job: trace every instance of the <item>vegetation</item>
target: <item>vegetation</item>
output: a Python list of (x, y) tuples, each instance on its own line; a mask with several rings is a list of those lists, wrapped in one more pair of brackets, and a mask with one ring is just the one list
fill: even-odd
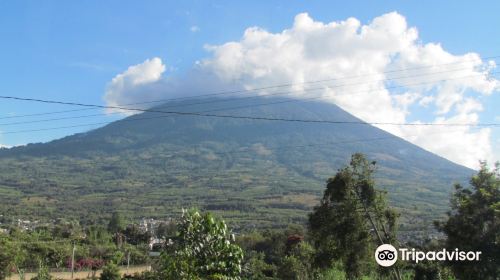
[[(97, 270), (102, 268), (105, 263), (126, 264), (123, 257), (126, 253), (130, 256), (129, 263), (134, 264), (144, 264), (148, 262), (148, 246), (144, 243), (135, 245), (125, 244), (119, 244), (114, 241), (111, 234), (103, 226), (92, 226), (88, 228), (75, 227), (65, 224), (67, 228), (63, 231), (61, 223), (50, 228), (42, 227), (31, 230), (20, 230), (13, 226), (7, 233), (0, 233), (0, 279), (4, 279), (13, 272), (22, 275), (26, 271), (38, 271), (37, 279), (47, 279), (49, 268), (59, 271), (70, 271), (72, 266), (77, 271), (84, 270), (91, 271), (93, 275)], [(74, 247), (74, 261), (72, 265), (73, 249)], [(68, 236), (66, 232), (72, 232)]]
[[(450, 162), (373, 127), (367, 126), (282, 123), (278, 127), (275, 123), (243, 120), (226, 120), (180, 116), (160, 118), (155, 113), (144, 113), (89, 132), (71, 136), (48, 143), (27, 145), (10, 149), (0, 149), (0, 213), (8, 220), (0, 222), (8, 224), (18, 219), (38, 220), (49, 223), (61, 218), (77, 221), (83, 226), (107, 223), (114, 211), (134, 221), (142, 217), (179, 217), (181, 208), (196, 207), (204, 211), (209, 211), (229, 222), (237, 233), (256, 229), (285, 228), (290, 224), (306, 224), (308, 212), (320, 201), (324, 188), (324, 180), (348, 162), (352, 153), (363, 152), (371, 159), (377, 161), (378, 171), (373, 177), (378, 187), (391, 193), (390, 204), (401, 212), (399, 237), (410, 240), (427, 236), (429, 231), (433, 231), (432, 220), (444, 218), (448, 207), (447, 203), (453, 183), (465, 181), (473, 171)], [(272, 106), (263, 106), (238, 110), (238, 114), (266, 116), (296, 116), (300, 111), (300, 117), (306, 119), (334, 119), (352, 121), (358, 120), (334, 105), (312, 102), (293, 102)], [(217, 110), (221, 107), (218, 103), (180, 107), (190, 111)], [(270, 99), (253, 98), (244, 102), (267, 103)], [(134, 118), (150, 118), (146, 121), (134, 122)], [(382, 141), (359, 141), (359, 140), (386, 138)], [(165, 104), (169, 106), (183, 104)]]
[(108, 232), (113, 233), (117, 233), (124, 230), (125, 228), (125, 222), (121, 216), (119, 212), (114, 212), (112, 215), (108, 225)]
[(103, 270), (100, 276), (100, 279), (103, 280), (119, 280), (121, 279), (121, 275), (118, 266), (112, 262), (109, 263), (103, 267)]
[[(10, 274), (11, 270), (11, 266), (14, 261), (14, 256), (13, 247), (5, 238), (1, 238), (3, 239), (0, 239), (0, 246), (1, 250), (0, 251), (0, 279), (5, 279)], [(4, 237), (1, 234), (0, 237)]]
[(335, 261), (341, 261), (348, 279), (357, 279), (368, 272), (374, 270), (372, 253), (378, 245), (387, 244), (395, 244), (396, 238), (396, 219), (397, 215), (394, 210), (388, 208), (384, 195), (375, 189), (372, 175), (374, 171), (375, 162), (369, 162), (360, 154), (354, 154), (352, 158), (350, 165), (340, 170), (335, 177), (328, 179), (327, 188), (320, 203), (309, 217), (309, 222), (312, 238), (317, 249), (315, 264), (324, 268), (330, 268)]
[(450, 262), (451, 267), (459, 279), (498, 279), (500, 272), (500, 168), (498, 163), (494, 170), (489, 170), (486, 163), (482, 163), (481, 169), (477, 175), (473, 176), (470, 182), (471, 188), (465, 188), (460, 185), (455, 186), (456, 190), (451, 201), (452, 209), (449, 213), (448, 219), (444, 222), (438, 223), (438, 227), (447, 235), (445, 246), (451, 250), (458, 248), (468, 251), (481, 251), (481, 257), (479, 262)]
[(38, 271), (37, 275), (31, 280), (51, 280), (54, 278), (50, 275), (48, 267), (41, 261), (40, 262)]
[(225, 279), (229, 280), (238, 279), (241, 272), (241, 262), (243, 257), (243, 253), (240, 247), (232, 243), (234, 240), (234, 235), (229, 232), (225, 223), (215, 218), (210, 214), (200, 214), (198, 211), (192, 210), (184, 213), (178, 224), (178, 234), (172, 244), (168, 244), (161, 261), (161, 274), (168, 279)]
[[(478, 174), (471, 179), (471, 188), (457, 186), (452, 198), (452, 209), (447, 218), (436, 225), (444, 234), (443, 238), (413, 243), (401, 241), (397, 235), (398, 214), (386, 201), (386, 192), (376, 188), (375, 163), (368, 161), (362, 154), (353, 154), (350, 164), (339, 170), (336, 175), (328, 180), (323, 197), (309, 214), (307, 226), (290, 223), (286, 229), (256, 229), (233, 234), (224, 221), (211, 213), (194, 210), (184, 211), (175, 223), (163, 223), (153, 232), (148, 232), (136, 225), (124, 222), (130, 218), (117, 211), (107, 220), (84, 226), (76, 220), (59, 220), (51, 225), (41, 225), (33, 229), (24, 230), (14, 226), (5, 233), (0, 233), (0, 279), (5, 279), (11, 272), (17, 272), (21, 279), (25, 270), (37, 270), (38, 274), (35, 279), (50, 279), (49, 267), (53, 269), (84, 269), (92, 272), (94, 278), (98, 269), (102, 269), (100, 279), (171, 280), (221, 279), (232, 280), (286, 280), (389, 279), (427, 280), (432, 279), (497, 279), (500, 255), (498, 244), (500, 232), (498, 222), (500, 198), (499, 167), (491, 172), (484, 163)], [(426, 251), (441, 248), (482, 251), (482, 260), (472, 265), (466, 262), (399, 262), (391, 269), (379, 267), (373, 257), (374, 248), (383, 243), (398, 244), (402, 247), (415, 248)], [(127, 264), (125, 256), (135, 264), (151, 264), (154, 270), (122, 277), (117, 265)], [(148, 242), (153, 235), (164, 239), (159, 258), (149, 254)], [(74, 249), (74, 263), (71, 256)]]

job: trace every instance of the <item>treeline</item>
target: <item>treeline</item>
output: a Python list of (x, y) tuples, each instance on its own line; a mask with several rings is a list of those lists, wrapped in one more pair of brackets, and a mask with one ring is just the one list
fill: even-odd
[(115, 224), (117, 228), (111, 226), (116, 220), (114, 215), (108, 227), (100, 226), (93, 226), (83, 229), (78, 224), (67, 222), (61, 222), (51, 227), (39, 227), (33, 230), (23, 231), (13, 226), (5, 233), (0, 235), (0, 279), (4, 279), (9, 275), (16, 272), (22, 280), (26, 272), (50, 269), (56, 271), (79, 271), (84, 270), (94, 273), (106, 264), (112, 262), (120, 265), (133, 264), (131, 265), (145, 264), (149, 262), (149, 249), (148, 245), (151, 235), (147, 232), (141, 230), (135, 225), (122, 226), (121, 224)]
[[(46, 266), (57, 267), (63, 265), (67, 258), (57, 256), (56, 244), (60, 244), (67, 253), (71, 243), (41, 243), (44, 249), (32, 245), (41, 240), (70, 240), (80, 247), (76, 252), (87, 252), (74, 259), (91, 256), (99, 266), (91, 269), (104, 269), (99, 279), (135, 279), (139, 280), (180, 279), (272, 280), (277, 279), (295, 280), (366, 279), (412, 279), (419, 280), (442, 279), (498, 279), (500, 272), (500, 180), (498, 164), (492, 171), (483, 163), (479, 172), (471, 178), (469, 187), (457, 185), (451, 199), (451, 209), (444, 221), (436, 222), (435, 227), (443, 233), (443, 238), (416, 244), (403, 244), (398, 238), (398, 213), (388, 205), (385, 192), (379, 190), (375, 187), (373, 175), (376, 170), (376, 162), (370, 162), (362, 154), (354, 154), (349, 164), (328, 180), (322, 199), (309, 215), (306, 226), (291, 225), (286, 230), (264, 230), (235, 235), (222, 220), (209, 213), (201, 213), (196, 210), (185, 211), (175, 225), (164, 225), (159, 234), (164, 240), (159, 258), (148, 258), (146, 244), (151, 236), (134, 226), (126, 227), (120, 215), (114, 214), (107, 227), (92, 227), (86, 230), (84, 236), (55, 229), (28, 233), (16, 231), (1, 235), (0, 244), (0, 279), (23, 265), (32, 267), (38, 265), (40, 272), (36, 279), (50, 279)], [(382, 267), (377, 264), (374, 257), (375, 249), (382, 244), (391, 244), (397, 247), (414, 248), (425, 251), (459, 248), (464, 251), (481, 251), (481, 260), (472, 262), (456, 261), (443, 262), (427, 261), (416, 263), (398, 260), (392, 267)], [(121, 275), (118, 266), (123, 264), (131, 252), (135, 262), (152, 264), (152, 271), (132, 275)], [(19, 247), (27, 258), (19, 257)]]

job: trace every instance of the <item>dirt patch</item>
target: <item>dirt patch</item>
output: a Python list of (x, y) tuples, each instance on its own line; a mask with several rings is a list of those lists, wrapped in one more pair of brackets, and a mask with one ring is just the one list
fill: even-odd
[[(122, 275), (127, 274), (131, 274), (138, 273), (151, 270), (151, 266), (130, 266), (128, 271), (126, 267), (120, 267), (120, 271)], [(50, 273), (54, 278), (64, 280), (68, 280), (72, 279), (71, 276), (71, 272), (52, 272)], [(76, 271), (74, 275), (73, 279), (90, 279), (92, 275), (92, 271)], [(36, 276), (37, 272), (33, 273), (25, 273), (25, 279), (28, 280)], [(18, 274), (14, 274), (9, 277), (5, 278), (8, 280), (18, 280), (20, 279)], [(103, 270), (98, 270), (95, 277), (99, 277), (102, 271)]]

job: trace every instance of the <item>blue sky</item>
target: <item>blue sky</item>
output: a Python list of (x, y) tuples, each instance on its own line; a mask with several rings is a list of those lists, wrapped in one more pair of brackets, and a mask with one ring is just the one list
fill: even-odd
[[(165, 74), (171, 76), (181, 76), (192, 68), (194, 63), (211, 55), (203, 46), (208, 45), (220, 45), (230, 41), (240, 41), (246, 28), (258, 26), (273, 34), (293, 26), (295, 15), (305, 12), (316, 21), (326, 22), (339, 21), (354, 17), (364, 24), (368, 24), (375, 18), (393, 11), (405, 17), (408, 26), (418, 28), (418, 41), (439, 43), (448, 53), (460, 55), (469, 52), (474, 52), (484, 57), (500, 55), (500, 19), (497, 14), (500, 9), (499, 1), (486, 1), (475, 3), (467, 1), (240, 1), (25, 1), (1, 1), (0, 6), (0, 59), (1, 95), (7, 95), (104, 104), (103, 97), (106, 87), (117, 74), (122, 73), (130, 66), (139, 64), (157, 56), (166, 66)], [(0, 144), (9, 146), (34, 142), (47, 141), (88, 129), (84, 127), (28, 133), (6, 134), (4, 132), (114, 120), (118, 116), (102, 116), (79, 120), (52, 122), (24, 125), (5, 125), (14, 122), (34, 119), (0, 119)], [(0, 117), (73, 109), (62, 106), (0, 100)], [(500, 122), (498, 108), (500, 97), (498, 92), (480, 99), (484, 109), (480, 113), (480, 122)], [(491, 137), (491, 144), (497, 155), (500, 136), (499, 129), (493, 129)], [(425, 110), (416, 109), (407, 120), (411, 121), (426, 118), (415, 117), (425, 114)]]

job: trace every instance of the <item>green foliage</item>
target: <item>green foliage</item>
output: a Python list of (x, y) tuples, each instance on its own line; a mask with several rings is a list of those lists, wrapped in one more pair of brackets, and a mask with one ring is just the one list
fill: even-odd
[(261, 252), (249, 251), (245, 251), (245, 257), (244, 264), (242, 270), (242, 278), (246, 280), (266, 280), (277, 279), (273, 277), (277, 274), (277, 268), (275, 265), (267, 263), (265, 260), (265, 254)]
[(128, 255), (130, 258), (130, 263), (135, 264), (144, 264), (149, 262), (149, 257), (148, 255), (149, 249), (148, 245), (143, 245), (137, 246), (129, 244), (126, 244), (121, 247), (121, 249), (123, 253), (122, 264), (126, 264), (126, 256)]
[(319, 274), (318, 279), (323, 280), (346, 280), (347, 278), (346, 274), (341, 264), (335, 263), (329, 268), (324, 270)]
[(156, 236), (160, 238), (168, 238), (176, 235), (177, 229), (175, 223), (161, 223), (158, 227), (156, 231)]
[[(94, 238), (100, 234), (92, 235), (93, 234), (85, 235), (80, 232), (77, 236), (82, 235), (86, 237), (77, 239), (63, 238), (59, 236), (53, 236), (53, 228), (44, 226), (42, 228), (31, 231), (22, 231), (14, 229), (6, 234), (0, 233), (0, 279), (4, 279), (10, 272), (15, 271), (21, 279), (26, 271), (38, 271), (43, 272), (49, 268), (59, 271), (64, 268), (68, 269), (71, 264), (70, 260), (72, 255), (73, 244), (75, 244), (75, 263), (77, 269), (90, 269), (97, 270), (102, 262), (106, 261), (118, 264), (125, 262), (125, 254), (130, 254), (130, 263), (133, 265), (146, 264), (149, 260), (147, 246), (137, 246), (130, 244), (125, 244), (119, 247), (114, 244), (104, 228), (105, 234), (102, 239)], [(94, 226), (84, 231), (98, 233), (92, 229), (103, 228)], [(39, 273), (39, 278), (43, 276), (43, 273)]]
[(115, 263), (111, 262), (110, 262), (104, 266), (101, 274), (100, 277), (101, 280), (120, 280), (121, 278), (121, 276), (119, 268)]
[(0, 233), (0, 280), (4, 280), (6, 277), (10, 275), (10, 269), (12, 266), (13, 261), (14, 263), (14, 249), (15, 251), (13, 244), (7, 240), (7, 237)]
[(433, 262), (422, 262), (414, 266), (414, 275), (413, 280), (452, 280), (454, 279), (451, 272), (447, 268), (442, 266), (442, 264)]
[(32, 280), (51, 280), (54, 278), (50, 275), (48, 267), (41, 261), (39, 261), (39, 268), (36, 276), (31, 279)]
[(154, 271), (143, 271), (145, 272), (137, 273), (136, 273), (132, 275), (124, 275), (123, 279), (132, 280), (166, 280), (161, 274)]
[[(446, 262), (436, 261), (422, 261), (417, 264), (411, 263), (405, 263), (406, 273), (406, 279), (417, 280), (455, 280), (452, 272)], [(445, 243), (443, 239), (428, 239), (422, 243), (418, 243), (410, 242), (404, 245), (407, 248), (414, 248), (417, 250), (425, 252), (434, 251), (439, 251), (445, 248)]]
[(241, 264), (243, 257), (243, 252), (240, 247), (232, 243), (233, 239), (232, 235), (228, 232), (226, 224), (222, 221), (212, 216), (210, 213), (202, 214), (195, 210), (191, 210), (184, 213), (178, 224), (178, 235), (172, 246), (170, 246), (162, 256), (162, 273), (168, 277), (175, 279), (223, 279), (227, 280), (236, 279), (240, 279), (241, 269)]
[(275, 230), (266, 230), (261, 233), (254, 232), (243, 236), (238, 238), (238, 242), (246, 252), (249, 251), (254, 251), (259, 253), (263, 253), (265, 257), (265, 262), (274, 265), (278, 265), (281, 259), (285, 255), (286, 247), (286, 243), (287, 235), (283, 231)]
[[(372, 250), (376, 244), (389, 243), (395, 242), (396, 222), (396, 213), (387, 207), (384, 195), (376, 190), (374, 186), (373, 174), (375, 164), (368, 162), (362, 154), (353, 154), (350, 165), (338, 171), (335, 177), (329, 179), (322, 199), (319, 206), (315, 207), (309, 218), (310, 233), (317, 251), (315, 263), (318, 267), (325, 268), (331, 267), (334, 261), (341, 261), (349, 279), (358, 279), (370, 269), (373, 269)], [(375, 234), (371, 234), (372, 229)]]
[(243, 262), (243, 279), (300, 279), (305, 280), (314, 278), (316, 272), (312, 265), (312, 261), (314, 257), (314, 249), (305, 239), (306, 232), (302, 226), (294, 225), (290, 225), (286, 230), (267, 230), (260, 232), (252, 232), (238, 236), (237, 243), (241, 246), (245, 253), (245, 258)]
[(100, 244), (111, 243), (112, 241), (112, 236), (105, 227), (98, 225), (91, 225), (87, 227), (86, 232), (86, 239), (89, 243), (94, 244)]
[[(399, 139), (390, 137), (383, 141), (359, 141), (359, 139), (378, 138), (389, 135), (375, 127), (354, 125), (327, 128), (320, 124), (277, 123), (241, 120), (227, 120), (181, 116), (157, 118), (157, 114), (149, 113), (138, 117), (148, 119), (143, 121), (119, 121), (102, 128), (43, 144), (35, 144), (0, 150), (0, 213), (9, 215), (9, 219), (51, 220), (62, 217), (74, 218), (84, 225), (108, 223), (104, 219), (115, 210), (132, 219), (147, 217), (164, 217), (168, 215), (179, 215), (180, 207), (195, 207), (210, 211), (230, 222), (233, 228), (239, 231), (268, 228), (283, 228), (292, 223), (306, 223), (308, 214), (321, 197), (324, 179), (347, 162), (352, 152), (359, 151), (378, 161), (379, 171), (376, 184), (391, 192), (391, 205), (405, 209), (403, 222), (406, 230), (416, 235), (431, 221), (443, 216), (448, 208), (447, 201), (451, 182), (465, 180), (472, 170), (461, 167)], [(332, 104), (309, 102), (294, 102), (271, 106), (265, 106), (239, 110), (239, 115), (298, 116), (302, 118), (356, 121), (356, 119)], [(215, 102), (201, 106), (189, 106), (190, 111), (220, 109), (221, 103)], [(271, 99), (254, 98), (251, 102), (266, 103)], [(314, 145), (322, 143), (337, 143), (334, 145)], [(298, 146), (292, 149), (283, 147)]]
[(437, 223), (438, 228), (444, 232), (447, 236), (446, 243), (447, 248), (451, 250), (458, 248), (463, 251), (481, 251), (480, 261), (476, 262), (468, 262), (452, 261), (450, 264), (456, 276), (460, 279), (497, 279), (500, 274), (500, 167), (497, 163), (495, 170), (489, 170), (484, 161), (478, 174), (472, 177), (470, 181), (471, 188), (467, 188), (457, 185), (451, 201), (452, 209), (449, 213), (447, 221), (441, 223)]
[(113, 233), (117, 233), (123, 231), (125, 228), (125, 222), (123, 219), (123, 218), (119, 212), (114, 212), (112, 215), (108, 225), (108, 231), (113, 234)]
[(302, 241), (300, 243), (292, 245), (292, 248), (289, 248), (287, 255), (283, 257), (278, 271), (278, 275), (280, 279), (300, 280), (305, 280), (314, 279), (314, 275), (315, 271), (312, 266), (314, 255), (314, 249), (307, 243)]
[(122, 232), (126, 238), (127, 243), (129, 243), (135, 245), (144, 244), (148, 243), (151, 237), (151, 233), (144, 231), (141, 230), (138, 225), (132, 224), (134, 225), (128, 225)]
[[(340, 258), (333, 261), (342, 263), (341, 269), (318, 271), (313, 266), (317, 256), (315, 249), (310, 244), (304, 227), (293, 225), (285, 230), (268, 230), (239, 235), (237, 243), (246, 251), (244, 260), (240, 248), (232, 243), (232, 238), (223, 222), (208, 214), (201, 214), (195, 211), (189, 211), (183, 215), (176, 227), (162, 229), (163, 235), (172, 237), (173, 232), (178, 232), (172, 245), (168, 246), (161, 258), (159, 271), (132, 276), (136, 279), (255, 279), (263, 280), (280, 279), (340, 279), (348, 276), (349, 267), (344, 266), (344, 259)], [(130, 243), (142, 244), (145, 240), (141, 239), (143, 233), (133, 226), (124, 229), (117, 233), (127, 236), (127, 240), (136, 240), (129, 243), (112, 242), (116, 235), (111, 235), (105, 227), (93, 225), (83, 228), (71, 222), (62, 221), (53, 227), (42, 228), (32, 232), (12, 231), (11, 237), (22, 242), (13, 259), (17, 267), (33, 267), (33, 256), (39, 256), (49, 260), (52, 267), (61, 260), (67, 259), (71, 251), (71, 242), (77, 240), (77, 259), (88, 258), (110, 261), (117, 264), (123, 261), (125, 254), (131, 253), (132, 259), (139, 258), (142, 262), (147, 261), (146, 251), (142, 251), (141, 247)], [(396, 214), (388, 210), (382, 195), (373, 188), (373, 182), (370, 178), (372, 165), (358, 156), (354, 156), (350, 170), (350, 182), (359, 182), (351, 185), (350, 190), (356, 190), (350, 196), (357, 199), (357, 207), (366, 207), (379, 227), (386, 226), (382, 231), (385, 239), (390, 241), (395, 230)], [(340, 201), (342, 197), (339, 193), (348, 193), (349, 187), (327, 189), (326, 193)], [(109, 224), (122, 224), (120, 216), (114, 215), (115, 222)], [(58, 239), (56, 243), (47, 243), (38, 241), (50, 241), (55, 235)], [(364, 262), (366, 269), (373, 269), (372, 264)], [(367, 225), (366, 219), (362, 214), (359, 220)], [(367, 239), (372, 240), (373, 236), (367, 235)], [(316, 244), (314, 237), (312, 241)], [(59, 242), (65, 240), (69, 242)]]

